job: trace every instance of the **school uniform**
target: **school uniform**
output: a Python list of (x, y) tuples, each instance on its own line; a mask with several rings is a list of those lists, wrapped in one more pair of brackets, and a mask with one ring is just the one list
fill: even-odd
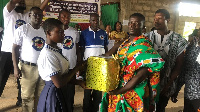
[(40, 77), (38, 71), (37, 62), (40, 52), (42, 49), (45, 43), (46, 37), (43, 28), (41, 27), (38, 29), (34, 29), (29, 23), (19, 27), (15, 32), (15, 38), (13, 43), (21, 47), (20, 52), (20, 63), (19, 61), (20, 68), (22, 75), (21, 80), (20, 78), (22, 97), (22, 111), (25, 112), (32, 112), (36, 108), (39, 97), (42, 90), (44, 86), (44, 82)]
[(37, 62), (38, 66), (39, 73), (41, 77), (45, 82), (45, 84), (44, 88), (41, 93), (37, 108), (37, 111), (40, 112), (66, 112), (65, 108), (66, 106), (65, 101), (63, 101), (63, 95), (60, 89), (56, 88), (56, 87), (52, 81), (51, 78), (51, 76), (57, 75), (57, 73), (63, 74), (68, 72), (69, 68), (69, 63), (67, 59), (62, 55), (62, 51), (63, 50), (54, 48), (49, 45), (45, 44), (45, 45), (41, 52)]
[[(76, 66), (77, 62), (76, 47), (77, 47), (76, 45), (79, 41), (80, 36), (76, 30), (72, 27), (69, 26), (69, 28), (65, 30), (64, 29), (64, 33), (65, 35), (64, 40), (62, 44), (60, 43), (57, 45), (62, 49), (62, 53), (64, 57), (65, 56), (69, 61), (69, 63), (70, 67), (69, 70), (71, 70)], [(73, 84), (69, 84), (65, 85), (66, 86), (62, 88), (62, 89), (66, 103), (67, 103), (67, 112), (73, 112), (74, 97), (75, 93), (75, 85)], [(72, 78), (75, 79), (75, 76)]]

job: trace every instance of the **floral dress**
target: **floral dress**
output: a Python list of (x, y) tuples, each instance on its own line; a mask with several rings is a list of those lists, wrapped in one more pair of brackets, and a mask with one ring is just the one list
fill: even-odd
[(158, 102), (160, 90), (159, 81), (160, 83), (160, 70), (163, 66), (164, 65), (164, 61), (161, 57), (152, 47), (152, 45), (148, 38), (143, 36), (141, 36), (134, 38), (132, 42), (125, 44), (128, 39), (124, 41), (119, 48), (117, 54), (118, 58), (120, 58), (124, 61), (121, 62), (121, 72), (120, 76), (121, 76), (120, 82), (117, 88), (121, 88), (125, 86), (132, 78), (133, 77), (137, 75), (137, 70), (141, 68), (142, 67), (147, 67), (149, 72), (152, 73), (134, 88), (133, 89), (128, 91), (124, 94), (112, 95), (105, 93), (100, 106), (100, 111), (103, 112), (149, 112), (150, 109), (154, 108), (154, 103)]

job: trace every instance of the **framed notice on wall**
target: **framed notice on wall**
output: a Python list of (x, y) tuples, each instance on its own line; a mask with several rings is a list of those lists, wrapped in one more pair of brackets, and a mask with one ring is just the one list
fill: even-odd
[[(71, 22), (74, 23), (89, 23), (89, 18), (90, 18), (89, 14), (92, 13), (98, 13), (100, 16), (100, 0), (69, 0), (56, 1), (54, 0), (54, 3), (53, 1), (49, 2), (47, 7), (46, 8), (44, 12), (45, 18), (44, 16), (44, 20), (48, 18), (58, 18), (58, 14), (62, 9), (66, 9), (70, 11), (71, 13)], [(43, 0), (41, 0), (42, 3)]]

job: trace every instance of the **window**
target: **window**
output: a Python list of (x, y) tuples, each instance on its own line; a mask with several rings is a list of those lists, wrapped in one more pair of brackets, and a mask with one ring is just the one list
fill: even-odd
[(179, 16), (185, 16), (196, 17), (200, 17), (200, 5), (188, 3), (184, 3), (180, 2), (178, 10), (179, 10)]
[(189, 37), (190, 33), (191, 35), (196, 26), (196, 23), (192, 22), (185, 22), (185, 25), (183, 35), (184, 38), (188, 39), (188, 35)]

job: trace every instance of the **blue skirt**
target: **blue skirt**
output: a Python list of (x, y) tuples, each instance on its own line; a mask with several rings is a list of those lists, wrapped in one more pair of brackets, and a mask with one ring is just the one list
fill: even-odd
[(61, 89), (55, 87), (55, 86), (52, 81), (45, 81), (45, 85), (44, 88), (41, 93), (40, 96), (37, 108), (37, 112), (66, 112), (65, 105), (65, 101), (63, 101), (64, 99)]

